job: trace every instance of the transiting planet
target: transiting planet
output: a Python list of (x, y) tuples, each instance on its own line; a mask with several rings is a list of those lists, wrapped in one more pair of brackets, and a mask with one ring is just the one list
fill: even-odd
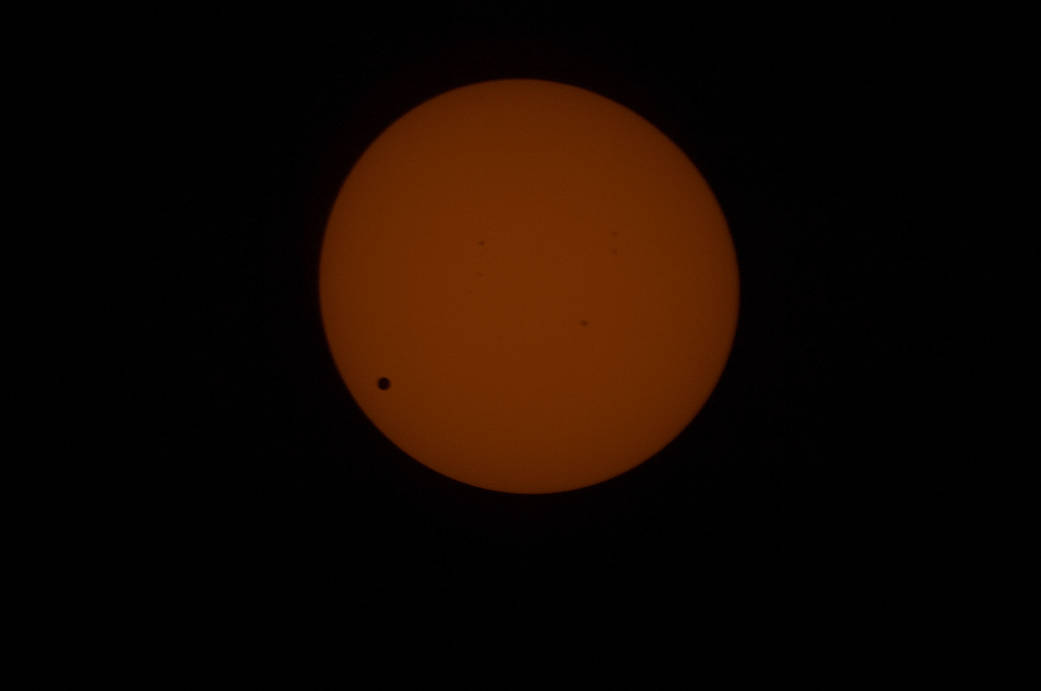
[(327, 220), (319, 261), (320, 312), (331, 356), (351, 396), (375, 427), (412, 459), (449, 478), (487, 490), (520, 494), (565, 492), (594, 485), (626, 473), (664, 449), (696, 418), (722, 376), (739, 322), (739, 272), (735, 249), (725, 216), (707, 181), (684, 152), (643, 116), (610, 99), (577, 86), (536, 79), (503, 79), (462, 86), (425, 101), (389, 125), (358, 158), (344, 181)]

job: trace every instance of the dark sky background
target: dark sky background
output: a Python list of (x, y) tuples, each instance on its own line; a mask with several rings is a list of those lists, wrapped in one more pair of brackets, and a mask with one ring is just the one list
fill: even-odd
[[(322, 29), (206, 30), (205, 22), (165, 45), (147, 79), (159, 88), (147, 108), (161, 117), (148, 149), (172, 175), (160, 192), (176, 230), (159, 254), (176, 251), (169, 301), (146, 325), (177, 350), (174, 364), (148, 381), (166, 394), (150, 425), (149, 455), (180, 494), (165, 518), (165, 535), (189, 549), (203, 569), (325, 592), (359, 582), (387, 588), (479, 583), (511, 593), (518, 588), (683, 587), (706, 577), (761, 590), (785, 581), (812, 588), (901, 582), (931, 562), (951, 540), (941, 460), (934, 445), (938, 372), (934, 302), (935, 224), (927, 213), (936, 133), (936, 90), (950, 66), (943, 48), (924, 39), (921, 25), (835, 21), (829, 29), (755, 34), (730, 23), (725, 38), (712, 24), (660, 17), (648, 22), (598, 22), (502, 15), (502, 11), (380, 30), (360, 20)], [(345, 389), (327, 351), (317, 310), (317, 260), (326, 215), (353, 162), (385, 127), (418, 103), (459, 85), (502, 77), (534, 77), (571, 83), (610, 97), (646, 117), (688, 153), (714, 190), (730, 223), (743, 280), (740, 321), (731, 360), (707, 407), (671, 445), (639, 468), (601, 485), (561, 495), (504, 495), (458, 484), (410, 460), (370, 425)], [(879, 597), (874, 586), (858, 590), (863, 598)]]

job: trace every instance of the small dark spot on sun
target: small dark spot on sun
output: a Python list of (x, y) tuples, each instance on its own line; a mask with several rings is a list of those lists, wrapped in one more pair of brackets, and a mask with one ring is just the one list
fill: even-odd
[(611, 237), (613, 238), (617, 238), (618, 234), (617, 231), (612, 231), (611, 233)]
[(618, 250), (616, 248), (612, 248), (611, 250), (611, 254), (613, 255), (617, 255), (618, 254)]
[(379, 379), (377, 384), (379, 389), (383, 390), (387, 390), (390, 386), (390, 382), (388, 378), (384, 377)]
[(484, 246), (485, 245), (485, 241), (483, 240), (479, 240), (477, 244), (480, 246)]
[(579, 321), (580, 325), (585, 326), (586, 326), (590, 323), (586, 320), (584, 319)]
[(480, 278), (484, 277), (484, 273), (482, 272), (477, 272), (476, 275), (479, 279)]

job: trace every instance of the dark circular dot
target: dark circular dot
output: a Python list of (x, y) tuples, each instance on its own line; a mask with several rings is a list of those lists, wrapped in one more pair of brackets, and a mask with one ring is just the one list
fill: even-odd
[(384, 377), (378, 380), (378, 387), (382, 390), (387, 390), (390, 386), (390, 382), (388, 378)]

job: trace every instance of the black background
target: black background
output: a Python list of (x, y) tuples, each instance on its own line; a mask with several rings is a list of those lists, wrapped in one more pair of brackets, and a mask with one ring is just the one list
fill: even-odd
[[(951, 537), (940, 508), (946, 487), (931, 437), (936, 411), (933, 282), (936, 219), (921, 211), (930, 199), (938, 91), (949, 55), (917, 26), (895, 21), (838, 21), (803, 31), (669, 17), (608, 22), (495, 10), (388, 25), (355, 17), (258, 31), (199, 23), (162, 47), (146, 81), (157, 89), (147, 109), (158, 117), (144, 145), (170, 177), (157, 186), (173, 224), (168, 244), (155, 250), (171, 289), (148, 327), (176, 353), (148, 384), (164, 393), (151, 419), (148, 453), (179, 493), (165, 517), (167, 536), (187, 549), (204, 573), (238, 573), (249, 582), (353, 593), (345, 583), (420, 590), (432, 584), (485, 585), (505, 595), (533, 587), (569, 590), (681, 587), (705, 578), (761, 589), (795, 581), (811, 588), (871, 583), (857, 597), (876, 597), (881, 584), (905, 580), (937, 559)], [(386, 126), (420, 102), (456, 86), (501, 77), (533, 77), (572, 83), (613, 99), (642, 114), (684, 149), (709, 181), (728, 219), (738, 254), (742, 285), (740, 321), (730, 362), (708, 405), (671, 445), (635, 470), (595, 487), (556, 495), (522, 496), (483, 491), (444, 478), (409, 459), (369, 424), (338, 377), (324, 341), (317, 303), (317, 260), (326, 214), (355, 159)]]

